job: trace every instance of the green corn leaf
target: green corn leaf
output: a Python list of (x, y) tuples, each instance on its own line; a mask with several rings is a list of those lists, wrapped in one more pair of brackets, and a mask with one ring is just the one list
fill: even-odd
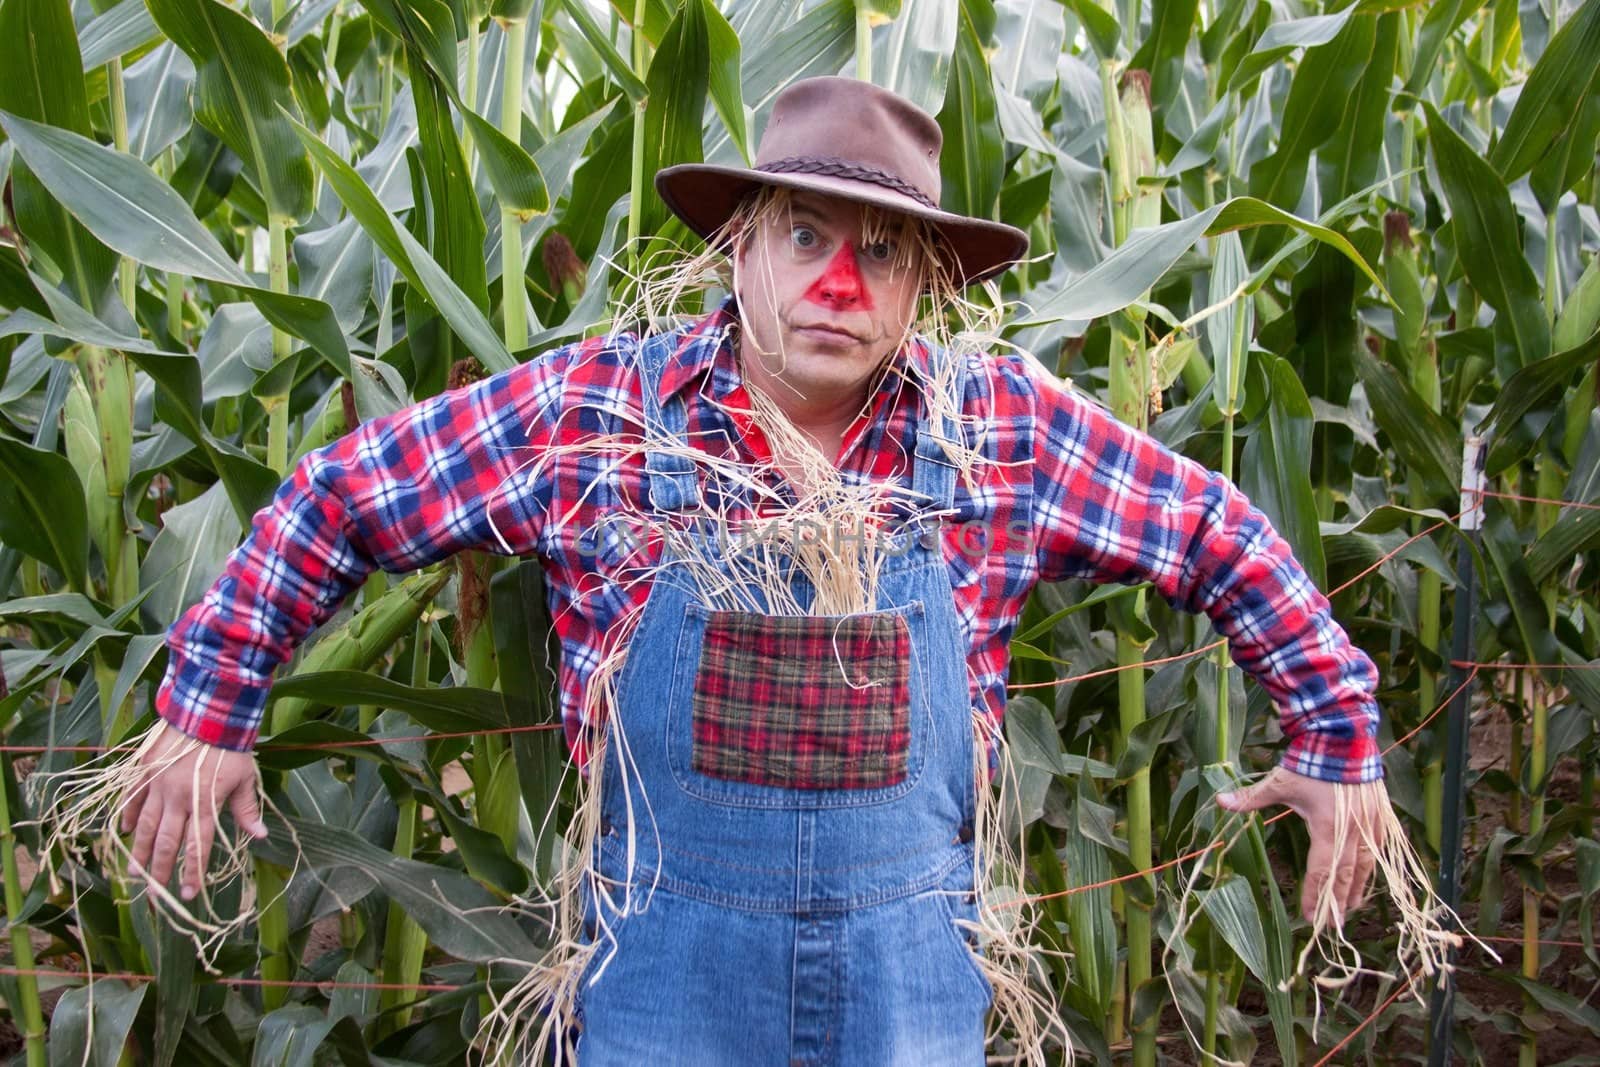
[[(279, 293), (255, 285), (193, 213), (181, 196), (136, 157), (101, 145), (69, 131), (35, 123), (0, 110), (0, 124), (50, 192), (99, 240), (119, 252), (159, 270), (217, 280), (234, 286), (250, 297), (271, 323), (312, 344), (340, 373), (351, 373), (345, 338), (331, 307), (310, 297)], [(149, 347), (136, 342), (111, 346), (127, 350)]]
[(175, 622), (187, 608), (199, 601), (222, 571), (242, 532), (226, 492), (226, 486), (219, 482), (191, 501), (171, 507), (163, 513), (161, 527), (140, 565), (141, 585), (152, 589), (144, 604), (145, 619), (152, 629), (162, 631)]
[(700, 0), (707, 29), (709, 49), (708, 90), (712, 102), (746, 165), (754, 158), (741, 81), (741, 47), (739, 35), (710, 0)]
[(1228, 83), (1228, 93), (1242, 92), (1264, 71), (1297, 49), (1319, 47), (1334, 41), (1358, 12), (1358, 5), (1353, 4), (1334, 14), (1312, 16), (1275, 23), (1268, 27), (1234, 71)]
[(195, 113), (199, 121), (219, 136), (252, 173), (271, 214), (292, 224), (306, 217), (312, 209), (313, 179), (306, 152), (294, 136), (290, 120), (298, 116), (287, 63), (272, 41), (248, 17), (214, 0), (146, 0), (151, 14), (165, 35), (188, 55), (196, 67)]
[(448, 98), (439, 79), (424, 70), (412, 79), (413, 99), (417, 110), (420, 160), (429, 203), (427, 215), (429, 253), (481, 313), (487, 313), (489, 305), (483, 248), (486, 229), (467, 171), (465, 155), (451, 121)]
[(1127, 780), (1140, 771), (1149, 768), (1154, 759), (1156, 751), (1172, 728), (1178, 709), (1173, 708), (1156, 715), (1147, 717), (1125, 735), (1126, 746), (1116, 765), (1116, 777), (1120, 780)]
[(1402, 460), (1426, 479), (1429, 494), (1448, 498), (1460, 484), (1459, 433), (1434, 412), (1397, 372), (1362, 349), (1356, 351), (1356, 366), (1378, 425), (1386, 434)]
[(1391, 111), (1391, 100), (1402, 15), (1399, 11), (1376, 17), (1373, 47), (1365, 69), (1354, 89), (1343, 121), (1318, 152), (1321, 195), (1328, 200), (1336, 200), (1356, 193), (1377, 179), (1384, 156), (1384, 133)]
[(1102, 59), (1112, 59), (1116, 54), (1121, 34), (1121, 29), (1116, 16), (1099, 0), (1063, 0), (1065, 6), (1079, 18), (1095, 54)]
[(129, 358), (151, 378), (156, 388), (156, 415), (203, 450), (224, 484), (239, 521), (248, 525), (253, 514), (269, 501), (280, 480), (274, 471), (235, 446), (214, 437), (201, 420), (202, 400), (201, 370), (195, 357), (185, 354), (149, 353), (130, 351)]
[(50, 1067), (117, 1067), (140, 1006), (149, 988), (148, 982), (127, 982), (117, 979), (101, 979), (92, 985), (69, 990), (58, 1001), (50, 1021)]
[[(169, 1067), (174, 1062), (185, 1031), (186, 1020), (195, 1008), (198, 989), (196, 981), (197, 961), (193, 943), (184, 931), (163, 923), (156, 931), (154, 970), (159, 994), (157, 998), (154, 1050), (151, 1060), (156, 1067)], [(121, 698), (112, 700), (111, 706), (119, 706)]]
[(1485, 0), (1443, 0), (1429, 5), (1418, 31), (1412, 68), (1404, 89), (1408, 94), (1420, 94), (1434, 72), (1435, 66), (1454, 32), (1484, 5)]
[(458, 111), (470, 129), (487, 177), (499, 203), (517, 214), (521, 222), (550, 210), (550, 193), (538, 165), (521, 146), (514, 143), (494, 125), (469, 109)]
[[(557, 692), (556, 668), (559, 661), (559, 639), (548, 612), (544, 571), (537, 561), (528, 560), (497, 572), (491, 580), (491, 627), (506, 709), (514, 725), (558, 724), (562, 718), (552, 695)], [(516, 761), (516, 778), (523, 806), (535, 826), (536, 872), (539, 884), (548, 884), (555, 871), (561, 845), (546, 813), (555, 812), (567, 763), (561, 729), (511, 734), (510, 742)]]
[(147, 163), (153, 163), (158, 156), (188, 131), (193, 121), (193, 110), (190, 96), (195, 77), (193, 64), (184, 53), (169, 42), (158, 47), (128, 70), (126, 77), (130, 153)]
[(441, 732), (460, 732), (484, 729), (497, 729), (510, 725), (504, 697), (497, 691), (463, 686), (441, 687), (413, 687), (382, 676), (358, 670), (329, 669), (310, 672), (300, 671), (277, 681), (272, 687), (271, 699), (302, 698), (328, 705), (368, 704), (404, 712), (428, 729)]
[(968, 21), (964, 6), (955, 0), (918, 0), (873, 34), (871, 67), (874, 83), (899, 93), (930, 114), (938, 114), (945, 105), (953, 52), (957, 47), (959, 23)]
[[(1537, 538), (1526, 556), (1530, 576), (1536, 585), (1543, 587), (1560, 572), (1569, 569), (1578, 555), (1600, 545), (1600, 509), (1565, 509), (1551, 528)], [(1580, 504), (1600, 504), (1600, 412), (1590, 412), (1584, 435), (1572, 458), (1571, 475), (1563, 492), (1563, 499)]]
[(320, 1008), (304, 1004), (294, 1004), (272, 1010), (262, 1017), (256, 1033), (251, 1067), (312, 1067), (317, 1061), (317, 1053), (338, 1021)]
[[(1081, 994), (1080, 1011), (1102, 1018), (1107, 1014), (1116, 988), (1119, 932), (1111, 906), (1113, 889), (1109, 886), (1092, 889), (1081, 888), (1105, 882), (1114, 876), (1105, 848), (1081, 831), (1068, 833), (1063, 859), (1068, 886), (1078, 890), (1065, 898), (1069, 929), (1074, 950), (1071, 989)], [(1074, 805), (1074, 819), (1083, 819), (1084, 802)]]
[(102, 67), (111, 60), (143, 49), (160, 40), (161, 32), (142, 0), (120, 0), (122, 1), (96, 15), (83, 29), (79, 36), (82, 68), (86, 73)]
[(209, 231), (197, 220), (181, 196), (137, 158), (100, 145), (76, 133), (33, 122), (16, 115), (0, 112), (0, 121), (12, 143), (54, 195), (71, 209), (87, 228), (119, 252), (157, 269), (196, 275), (246, 285), (248, 278)]
[[(371, 666), (403, 637), (409, 635), (422, 612), (449, 580), (452, 571), (442, 567), (416, 572), (391, 588), (381, 597), (363, 608), (336, 630), (322, 635), (301, 657), (292, 677), (326, 671), (363, 670)], [(279, 733), (296, 725), (314, 712), (331, 704), (335, 695), (316, 691), (316, 696), (280, 696), (275, 685), (271, 710), (273, 732)]]
[(1495, 976), (1520, 988), (1544, 1010), (1559, 1016), (1600, 1038), (1600, 1010), (1567, 993), (1517, 974), (1495, 971)]
[(1195, 31), (1199, 0), (1180, 0), (1172, 3), (1164, 3), (1153, 8), (1150, 33), (1129, 62), (1130, 68), (1148, 71), (1150, 75), (1150, 98), (1156, 117), (1156, 134), (1158, 141), (1161, 135), (1162, 117), (1180, 92), (1185, 57), (1190, 40)]
[(1273, 203), (1292, 206), (1300, 201), (1311, 153), (1343, 126), (1347, 108), (1372, 56), (1377, 22), (1372, 16), (1357, 16), (1351, 19), (1331, 42), (1308, 50), (1296, 70), (1284, 103), (1279, 145), (1273, 153), (1250, 168), (1249, 187), (1252, 196)]
[(1488, 161), (1507, 184), (1527, 173), (1574, 122), (1600, 76), (1600, 0), (1587, 0), (1559, 29), (1528, 76), (1503, 129), (1490, 152)]
[(599, 26), (584, 0), (567, 0), (560, 8), (570, 18), (605, 65), (607, 72), (630, 100), (636, 102), (646, 97), (647, 91), (645, 84), (638, 79), (627, 59), (619, 52), (604, 29)]
[(423, 293), (472, 352), (492, 373), (509, 369), (516, 364), (481, 311), (423, 247), (405, 228), (398, 223), (356, 171), (314, 134), (296, 121), (292, 127), (341, 201), (383, 252), (409, 281)]
[[(1518, 642), (1517, 653), (1522, 662), (1548, 664), (1560, 662), (1556, 640), (1549, 628), (1549, 616), (1538, 590), (1528, 573), (1521, 549), (1519, 534), (1503, 512), (1491, 505), (1482, 533), (1485, 556), (1492, 565), (1514, 625), (1514, 637)], [(1543, 672), (1553, 684), (1559, 677), (1558, 672)]]
[(1455, 230), (1455, 246), (1468, 279), (1486, 302), (1505, 319), (1512, 336), (1519, 367), (1550, 356), (1550, 330), (1537, 280), (1521, 252), (1521, 228), (1505, 184), (1497, 172), (1445, 122), (1431, 104), (1425, 104), (1430, 146)]
[(1552, 347), (1559, 353), (1574, 349), (1600, 329), (1600, 256), (1594, 256), (1569, 294), (1556, 320), (1552, 335)]
[(1271, 980), (1267, 957), (1266, 937), (1254, 896), (1245, 879), (1230, 876), (1214, 887), (1199, 893), (1201, 908), (1234, 952), (1256, 978), (1264, 983)]
[[(854, 0), (824, 0), (778, 34), (762, 51), (752, 54), (744, 70), (745, 98), (757, 115), (756, 128), (760, 129), (775, 97), (794, 80), (811, 76), (835, 74), (852, 59), (854, 47)], [(709, 148), (714, 157), (717, 138)]]
[(1572, 348), (1525, 365), (1505, 382), (1493, 406), (1478, 427), (1479, 432), (1487, 434), (1492, 447), (1486, 470), (1491, 475), (1499, 473), (1526, 454), (1534, 442), (1518, 439), (1513, 431), (1530, 412), (1542, 410), (1552, 412), (1565, 398), (1564, 393), (1572, 384), (1575, 375), (1600, 357), (1600, 330), (1596, 330), (1583, 342)]
[(945, 140), (940, 159), (942, 178), (942, 208), (975, 217), (993, 218), (1005, 172), (1005, 154), (996, 114), (994, 83), (979, 33), (968, 11), (963, 6), (955, 41), (953, 58), (943, 109), (937, 113)]
[(1378, 275), (1346, 238), (1334, 230), (1306, 220), (1252, 197), (1235, 197), (1186, 219), (1135, 232), (1128, 241), (1090, 270), (1072, 279), (1062, 289), (1041, 295), (1031, 312), (1018, 318), (1017, 326), (1039, 325), (1060, 320), (1090, 320), (1118, 311), (1140, 299), (1201, 237), (1267, 225), (1286, 225), (1329, 245), (1350, 259), (1387, 296)]
[(277, 863), (291, 865), (295, 859), (291, 842), (295, 840), (305, 861), (320, 869), (352, 868), (370, 877), (424, 929), (435, 946), (457, 959), (475, 962), (510, 959), (535, 963), (542, 953), (511, 917), (498, 909), (501, 901), (471, 877), (446, 867), (413, 860), (402, 860), (350, 830), (295, 818), (285, 820), (274, 812), (263, 813), (270, 837), (253, 845), (253, 850)]
[(58, 453), (41, 450), (9, 436), (0, 435), (0, 541), (17, 548), (60, 572), (75, 590), (87, 591), (89, 532), (84, 490), (70, 462)]
[[(702, 3), (685, 3), (672, 22), (651, 62), (646, 81), (649, 91), (645, 111), (644, 172), (647, 177), (670, 164), (701, 162), (708, 77), (710, 67), (709, 30)], [(645, 203), (640, 232), (647, 235), (658, 231), (670, 214), (652, 185), (644, 194)]]
[[(513, 774), (507, 795), (502, 785), (501, 795), (493, 795), (493, 787), (477, 796), (474, 813), (482, 825), (475, 825), (454, 810), (457, 802), (433, 786), (411, 783), (419, 796), (427, 799), (460, 852), (469, 872), (490, 887), (507, 895), (523, 893), (529, 886), (527, 871), (511, 856), (510, 848), (514, 848), (518, 819), (515, 807), (503, 809), (510, 817), (512, 842), (508, 845), (490, 826), (497, 805), (507, 800), (516, 803), (516, 788)], [(496, 768), (511, 768), (513, 758), (509, 750), (502, 753)]]
[[(0, 110), (81, 135), (90, 134), (89, 106), (83, 79), (75, 73), (82, 68), (69, 4), (64, 0), (9, 0), (0, 7)], [(45, 188), (24, 162), (11, 167), (11, 199), (16, 223), (24, 235), (54, 260), (73, 299), (84, 307), (97, 307), (108, 294), (116, 262), (114, 254), (90, 234)]]
[(1238, 234), (1231, 232), (1221, 235), (1213, 244), (1213, 262), (1209, 283), (1208, 302), (1211, 307), (1232, 300), (1228, 305), (1205, 321), (1204, 334), (1208, 344), (1215, 376), (1217, 407), (1225, 414), (1238, 414), (1243, 397), (1243, 384), (1248, 367), (1250, 340), (1254, 336), (1255, 314), (1254, 303), (1247, 296), (1235, 297), (1248, 280), (1249, 271)]
[(1310, 477), (1313, 413), (1306, 391), (1293, 367), (1285, 360), (1262, 353), (1252, 370), (1259, 368), (1271, 396), (1265, 418), (1247, 441), (1241, 457), (1240, 485), (1294, 549), (1294, 554), (1320, 589), (1327, 585), (1318, 512)]

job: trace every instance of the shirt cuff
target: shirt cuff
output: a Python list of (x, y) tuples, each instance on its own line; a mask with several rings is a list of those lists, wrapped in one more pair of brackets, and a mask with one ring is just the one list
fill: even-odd
[(166, 676), (157, 692), (156, 711), (173, 729), (211, 745), (237, 751), (252, 751), (256, 742), (270, 687), (253, 685), (216, 675), (173, 653)]
[(1348, 784), (1358, 784), (1381, 779), (1384, 775), (1381, 753), (1375, 734), (1376, 724), (1363, 723), (1356, 726), (1354, 734), (1328, 733), (1308, 730), (1291, 739), (1280, 764), (1286, 769), (1318, 780)]

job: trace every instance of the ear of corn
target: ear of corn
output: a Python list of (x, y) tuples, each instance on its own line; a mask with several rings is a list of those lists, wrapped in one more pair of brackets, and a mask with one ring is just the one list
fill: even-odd
[[(449, 579), (450, 571), (441, 567), (409, 575), (334, 631), (319, 638), (299, 661), (295, 673), (369, 668), (411, 630), (429, 603)], [(274, 701), (270, 707), (272, 733), (280, 733), (298, 724), (320, 707), (314, 699), (302, 697), (285, 697)]]

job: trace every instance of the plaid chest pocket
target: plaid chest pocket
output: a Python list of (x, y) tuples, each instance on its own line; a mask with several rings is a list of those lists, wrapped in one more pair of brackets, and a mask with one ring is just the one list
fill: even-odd
[(906, 783), (911, 742), (911, 634), (904, 614), (888, 612), (841, 617), (781, 617), (741, 612), (707, 613), (690, 707), (691, 766), (696, 773), (725, 781), (794, 790), (880, 790)]

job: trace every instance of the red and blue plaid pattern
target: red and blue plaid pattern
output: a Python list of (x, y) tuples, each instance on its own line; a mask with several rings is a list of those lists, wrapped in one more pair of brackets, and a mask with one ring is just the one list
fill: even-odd
[(738, 612), (715, 612), (707, 620), (692, 703), (692, 766), (697, 772), (722, 779), (791, 789), (865, 789), (891, 786), (905, 780), (909, 747), (909, 695), (910, 633), (903, 616), (886, 613), (840, 617), (787, 617)]
[[(623, 508), (647, 508), (643, 460), (548, 450), (604, 434), (638, 434), (643, 395), (633, 361), (637, 337), (586, 340), (377, 420), (302, 459), (230, 559), (220, 580), (170, 629), (168, 670), (156, 700), (159, 713), (184, 733), (237, 750), (253, 746), (274, 668), (376, 567), (403, 573), (467, 548), (542, 557), (562, 650), (561, 693), (568, 738), (580, 765), (587, 759), (580, 722), (588, 681), (650, 592), (635, 576), (656, 560), (657, 544), (626, 545), (605, 520)], [(1010, 635), (1028, 594), (1038, 580), (1150, 581), (1169, 602), (1210, 615), (1239, 665), (1259, 680), (1280, 708), (1288, 769), (1326, 780), (1357, 782), (1379, 778), (1375, 666), (1352, 645), (1280, 536), (1227, 479), (1139, 434), (1020, 354), (969, 359), (964, 411), (968, 439), (989, 461), (959, 485), (943, 544), (966, 646), (972, 699), (999, 731), (1005, 702)], [(765, 449), (752, 426), (729, 334), (734, 320), (724, 307), (687, 330), (661, 381), (661, 394), (689, 399), (689, 439), (709, 454), (750, 461)], [(863, 417), (852, 427), (838, 461), (843, 478), (910, 481), (927, 351), (919, 341), (897, 353)], [(987, 553), (973, 554), (960, 526), (969, 522), (993, 532)], [(1007, 532), (1020, 527), (1034, 532), (1022, 551)]]

